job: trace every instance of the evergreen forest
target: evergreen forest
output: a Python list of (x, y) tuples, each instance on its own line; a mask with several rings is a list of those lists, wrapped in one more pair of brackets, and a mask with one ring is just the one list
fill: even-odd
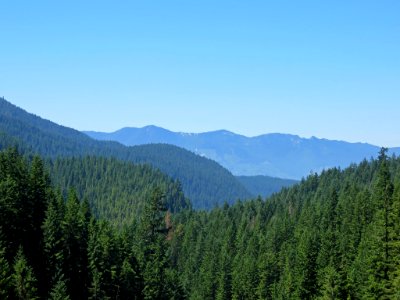
[[(343, 170), (333, 169), (311, 175), (293, 187), (287, 188), (267, 199), (259, 198), (231, 205), (227, 204), (208, 211), (194, 211), (179, 192), (179, 185), (158, 184), (156, 177), (147, 190), (136, 195), (143, 202), (124, 217), (118, 202), (105, 209), (103, 202), (88, 201), (91, 193), (101, 195), (94, 186), (87, 189), (78, 179), (85, 177), (89, 169), (107, 169), (106, 164), (110, 163), (109, 172), (117, 161), (89, 158), (72, 162), (55, 161), (51, 167), (39, 157), (20, 154), (16, 148), (10, 148), (0, 153), (0, 271), (0, 290), (2, 299), (399, 299), (400, 293), (400, 158), (388, 157), (384, 148), (377, 159), (360, 163)], [(52, 183), (52, 173), (66, 164), (70, 167), (63, 172), (77, 172), (70, 178), (79, 178), (67, 183), (59, 170), (58, 179)], [(143, 188), (139, 180), (133, 178), (133, 185)], [(138, 166), (136, 172), (146, 172), (146, 167)], [(89, 178), (96, 176), (92, 170)]]
[(179, 181), (186, 196), (191, 199), (193, 207), (199, 209), (209, 209), (226, 201), (232, 205), (238, 198), (245, 199), (252, 197), (251, 193), (227, 170), (214, 161), (198, 155), (179, 147), (166, 144), (153, 144), (131, 147), (127, 147), (115, 142), (97, 141), (76, 130), (56, 124), (29, 113), (5, 100), (4, 98), (0, 98), (0, 147), (17, 146), (23, 153), (38, 154), (45, 158), (58, 159), (56, 158), (98, 156), (117, 159), (121, 161), (139, 164), (148, 164), (174, 179)]
[(376, 157), (344, 169), (334, 168), (311, 174), (297, 183), (266, 177), (236, 177), (216, 163), (174, 146), (160, 144), (135, 147), (126, 147), (116, 143), (95, 141), (78, 132), (31, 115), (0, 98), (0, 299), (294, 299), (400, 299), (400, 158), (382, 148)]

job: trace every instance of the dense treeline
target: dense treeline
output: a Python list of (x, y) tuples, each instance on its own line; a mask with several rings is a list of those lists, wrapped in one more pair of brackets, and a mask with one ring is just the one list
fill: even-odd
[(19, 148), (25, 151), (41, 155), (43, 157), (54, 159), (61, 157), (95, 156), (110, 157), (139, 164), (149, 164), (181, 183), (185, 195), (191, 199), (194, 208), (203, 209), (209, 209), (226, 201), (233, 203), (238, 199), (250, 198), (251, 194), (246, 189), (230, 172), (215, 162), (178, 147), (165, 144), (157, 144), (131, 147), (127, 147), (115, 142), (106, 142), (93, 140), (86, 135), (76, 130), (59, 125), (29, 113), (0, 98), (0, 146), (5, 147), (17, 144)]
[[(60, 190), (53, 188), (41, 158), (26, 159), (13, 149), (0, 153), (0, 298), (23, 299), (151, 299), (400, 299), (400, 159), (396, 157), (388, 158), (383, 148), (377, 160), (366, 161), (343, 170), (337, 169), (328, 170), (319, 175), (312, 175), (291, 188), (287, 188), (265, 201), (260, 198), (231, 206), (227, 204), (208, 212), (187, 209), (173, 215), (166, 211), (164, 192), (156, 188), (150, 193), (139, 217), (133, 218), (130, 225), (115, 227), (103, 218), (95, 218), (87, 201), (80, 201), (76, 191), (70, 190), (65, 197)], [(89, 157), (72, 164), (70, 171), (81, 170), (70, 178), (83, 178), (88, 170), (85, 166), (98, 166), (99, 173), (111, 161)], [(115, 207), (111, 206), (105, 217), (112, 218)]]
[(86, 157), (82, 158), (60, 158), (49, 162), (45, 165), (49, 168), (52, 181), (54, 185), (61, 188), (64, 196), (71, 187), (76, 190), (79, 198), (88, 200), (95, 216), (119, 225), (129, 225), (136, 218), (142, 214), (146, 200), (150, 198), (152, 192), (156, 187), (161, 188), (164, 192), (166, 205), (167, 209), (173, 213), (186, 208), (190, 205), (189, 200), (185, 198), (179, 182), (171, 180), (169, 177), (147, 165), (135, 165), (131, 163), (117, 160), (98, 157)]
[(387, 158), (383, 150), (378, 160), (354, 165), (343, 171), (336, 169), (325, 171), (320, 175), (312, 175), (294, 187), (286, 189), (264, 202), (260, 199), (244, 203), (240, 202), (231, 207), (226, 205), (208, 213), (184, 212), (178, 217), (171, 249), (172, 257), (181, 279), (184, 289), (192, 299), (400, 299), (400, 158)]
[(88, 202), (79, 200), (74, 190), (70, 191), (65, 199), (62, 194), (51, 186), (48, 174), (44, 171), (44, 165), (40, 157), (35, 157), (29, 162), (14, 149), (0, 153), (0, 299), (7, 299), (179, 299), (184, 296), (177, 280), (177, 274), (170, 266), (168, 255), (168, 239), (169, 229), (166, 225), (166, 208), (162, 190), (156, 188), (146, 203), (137, 226), (125, 227), (125, 229), (117, 229), (104, 220), (93, 218)]

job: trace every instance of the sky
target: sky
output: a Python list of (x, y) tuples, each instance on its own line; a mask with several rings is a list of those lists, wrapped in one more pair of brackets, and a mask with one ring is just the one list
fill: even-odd
[(80, 130), (113, 131), (123, 127), (140, 127), (152, 124), (175, 131), (196, 132), (224, 129), (249, 136), (277, 132), (356, 142), (367, 142), (381, 146), (400, 146), (400, 0), (361, 1), (343, 0), (241, 1), (230, 0), (174, 1), (34, 1), (0, 0), (0, 95), (14, 104), (54, 122)]

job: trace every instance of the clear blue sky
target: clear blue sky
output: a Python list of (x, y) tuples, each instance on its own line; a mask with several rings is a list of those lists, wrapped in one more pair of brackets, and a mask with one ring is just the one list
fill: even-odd
[(81, 130), (111, 131), (127, 126), (158, 125), (175, 131), (198, 132), (219, 129), (226, 129), (250, 136), (272, 132), (291, 133), (306, 137), (313, 136), (351, 141), (360, 141), (389, 146), (400, 146), (400, 0), (323, 1), (319, 0), (267, 1), (220, 1), (216, 0), (188, 1), (16, 1), (0, 1), (0, 95), (24, 109), (61, 124)]

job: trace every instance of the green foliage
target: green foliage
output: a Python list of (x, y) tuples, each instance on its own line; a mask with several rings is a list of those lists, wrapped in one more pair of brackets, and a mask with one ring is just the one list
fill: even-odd
[[(65, 299), (223, 299), (399, 299), (400, 272), (400, 158), (388, 158), (383, 149), (379, 158), (344, 170), (334, 169), (310, 176), (297, 185), (283, 190), (264, 201), (260, 198), (231, 205), (226, 204), (209, 212), (186, 209), (174, 214), (167, 211), (163, 185), (148, 192), (150, 196), (144, 200), (139, 218), (132, 213), (132, 221), (124, 226), (114, 226), (112, 213), (96, 219), (87, 200), (83, 202), (74, 190), (68, 191), (66, 199), (50, 185), (47, 175), (39, 158), (24, 159), (14, 148), (0, 153), (0, 222), (1, 233), (0, 258), (0, 289), (3, 297), (26, 299), (42, 298)], [(99, 165), (107, 166), (108, 160), (99, 160)]]
[(144, 280), (143, 294), (145, 299), (166, 299), (166, 271), (167, 267), (166, 244), (166, 238), (169, 229), (166, 226), (164, 221), (166, 208), (163, 203), (163, 195), (160, 189), (155, 189), (150, 200), (147, 204), (144, 211), (141, 222), (140, 235), (142, 246), (141, 245), (142, 255), (142, 265)]
[(8, 296), (11, 292), (12, 283), (12, 279), (10, 267), (5, 255), (6, 250), (0, 238), (0, 299), (8, 299)]
[(37, 282), (34, 276), (32, 268), (28, 264), (23, 252), (22, 248), (19, 248), (15, 258), (14, 265), (14, 269), (13, 280), (15, 292), (17, 298), (23, 300), (30, 300), (37, 299), (37, 288), (36, 286)]
[(62, 196), (58, 194), (57, 196), (53, 196), (49, 199), (47, 209), (45, 214), (46, 216), (42, 226), (43, 236), (43, 253), (44, 251), (47, 278), (49, 278), (49, 285), (54, 284), (54, 282), (59, 273), (63, 272), (65, 254), (64, 245), (64, 229), (62, 225), (65, 209), (65, 204)]
[(264, 202), (259, 199), (243, 203), (239, 202), (230, 207), (217, 208), (208, 213), (181, 213), (175, 217), (175, 226), (180, 228), (180, 235), (173, 235), (173, 247), (176, 267), (187, 295), (194, 299), (366, 299), (396, 299), (399, 295), (400, 251), (400, 159), (386, 157), (384, 149), (378, 160), (366, 161), (344, 170), (334, 169), (325, 171), (320, 175), (311, 175), (299, 184), (274, 195)]
[[(1, 227), (0, 264), (1, 268), (0, 277), (1, 296), (22, 299), (46, 298), (55, 299), (141, 299), (145, 298), (184, 299), (184, 293), (177, 274), (170, 266), (169, 262), (167, 237), (171, 224), (169, 211), (166, 215), (165, 198), (160, 188), (148, 193), (152, 195), (145, 202), (141, 220), (135, 220), (133, 215), (129, 226), (116, 227), (104, 220), (94, 218), (88, 201), (80, 201), (76, 191), (71, 188), (65, 200), (61, 192), (52, 188), (41, 161), (38, 157), (26, 161), (14, 148), (0, 153), (0, 201)], [(170, 193), (183, 197), (178, 185), (173, 185), (174, 191)], [(136, 170), (148, 171), (151, 176), (153, 169), (144, 167)], [(9, 265), (15, 255), (14, 269), (10, 270)], [(149, 189), (159, 181), (151, 182), (149, 177)], [(4, 235), (2, 228), (9, 228)], [(162, 184), (165, 177), (160, 177)], [(106, 166), (108, 161), (102, 160)]]
[(67, 286), (65, 282), (61, 276), (55, 284), (50, 293), (50, 295), (49, 299), (52, 300), (69, 300), (71, 299), (68, 294), (67, 290)]
[(183, 209), (189, 206), (188, 200), (184, 196), (179, 182), (174, 181), (160, 172), (146, 165), (136, 165), (114, 159), (109, 159), (97, 157), (86, 157), (82, 158), (72, 158), (58, 159), (53, 162), (49, 160), (48, 164), (53, 181), (56, 185), (61, 187), (65, 195), (70, 187), (74, 187), (80, 199), (87, 199), (96, 217), (106, 219), (119, 226), (131, 224), (133, 219), (137, 218), (143, 211), (146, 199), (151, 197), (152, 190), (157, 187), (161, 188), (165, 194), (165, 204), (170, 211), (175, 212)]

